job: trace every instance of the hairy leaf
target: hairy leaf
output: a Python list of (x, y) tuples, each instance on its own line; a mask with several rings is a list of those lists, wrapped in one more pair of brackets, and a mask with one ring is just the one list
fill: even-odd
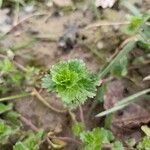
[(75, 108), (79, 105), (84, 103), (89, 96), (91, 98), (95, 96), (96, 90), (96, 85), (98, 85), (98, 82), (97, 77), (95, 74), (91, 74), (87, 69), (85, 63), (81, 60), (73, 59), (75, 60), (62, 61), (58, 63), (51, 67), (50, 74), (46, 75), (43, 79), (43, 87), (48, 89), (48, 91), (53, 91), (57, 92), (59, 97), (61, 97), (62, 101), (63, 101), (64, 105), (70, 108)]

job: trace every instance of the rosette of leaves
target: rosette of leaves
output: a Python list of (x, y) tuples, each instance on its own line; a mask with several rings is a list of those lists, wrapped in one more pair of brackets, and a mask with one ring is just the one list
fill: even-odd
[(53, 66), (52, 67), (49, 74), (46, 75), (43, 79), (43, 87), (48, 89), (49, 92), (54, 92), (58, 93), (58, 96), (61, 97), (62, 100), (64, 105), (72, 109), (73, 108), (75, 108), (81, 104), (83, 104), (89, 96), (89, 98), (91, 98), (95, 96), (96, 92), (96, 87), (98, 84), (98, 80), (96, 75), (89, 72), (85, 64), (82, 60), (74, 59), (73, 60), (63, 61), (58, 62), (58, 63)]

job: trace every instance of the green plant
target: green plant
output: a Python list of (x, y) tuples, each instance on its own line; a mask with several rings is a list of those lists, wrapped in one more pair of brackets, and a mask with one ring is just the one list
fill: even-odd
[(29, 132), (27, 136), (22, 140), (20, 140), (13, 146), (13, 150), (39, 150), (39, 148), (41, 141), (42, 140), (44, 136), (44, 132), (43, 131), (39, 131), (38, 133)]
[(144, 137), (143, 138), (138, 144), (137, 147), (139, 150), (149, 150), (150, 148), (150, 128), (147, 126), (145, 125), (141, 127), (142, 131), (147, 135)]
[(117, 150), (122, 150), (124, 149), (122, 145), (119, 141), (116, 141), (113, 135), (110, 131), (103, 128), (95, 128), (91, 131), (85, 131), (80, 134), (80, 138), (81, 140), (84, 144), (83, 150), (100, 150), (104, 148), (105, 148), (106, 144), (110, 149)]
[(0, 148), (3, 144), (4, 145), (9, 143), (9, 138), (17, 133), (19, 129), (18, 128), (14, 128), (9, 126), (2, 120), (0, 120)]
[(1, 72), (0, 77), (0, 93), (4, 94), (5, 93), (11, 90), (10, 87), (19, 87), (23, 81), (24, 77), (22, 73), (23, 72), (18, 71), (17, 69), (11, 61), (7, 58), (6, 58), (0, 62), (0, 68)]
[(79, 122), (78, 122), (74, 124), (73, 123), (72, 130), (72, 131), (75, 136), (79, 136), (81, 132), (82, 133), (85, 129), (85, 127), (83, 123)]
[(78, 60), (76, 59), (74, 60), (62, 61), (56, 64), (51, 68), (50, 73), (43, 78), (43, 82), (42, 86), (45, 88), (47, 88), (49, 92), (57, 92), (58, 96), (61, 97), (62, 100), (64, 105), (70, 108), (75, 108), (80, 105), (84, 103), (89, 96), (91, 98), (95, 96), (96, 92), (96, 87), (98, 84), (98, 80), (96, 75), (88, 71), (86, 66), (84, 62), (82, 60)]

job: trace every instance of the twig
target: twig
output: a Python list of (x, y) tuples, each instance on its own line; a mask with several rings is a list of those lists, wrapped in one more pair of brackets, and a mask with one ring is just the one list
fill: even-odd
[(21, 121), (32, 129), (33, 131), (38, 132), (39, 130), (31, 121), (21, 115), (20, 118)]
[(12, 60), (16, 67), (24, 72), (27, 72), (27, 70), (24, 66), (17, 62), (13, 60)]
[(59, 113), (65, 113), (68, 111), (66, 109), (62, 110), (59, 110), (50, 105), (39, 93), (34, 87), (33, 94), (33, 95), (37, 97), (39, 101), (43, 102), (42, 103), (53, 111)]

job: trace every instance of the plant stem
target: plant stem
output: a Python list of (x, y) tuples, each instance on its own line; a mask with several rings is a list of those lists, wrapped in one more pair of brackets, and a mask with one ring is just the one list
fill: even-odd
[(68, 110), (68, 112), (71, 118), (74, 123), (77, 123), (77, 121), (74, 113), (70, 110)]
[(80, 117), (81, 121), (84, 125), (85, 127), (85, 123), (83, 110), (81, 105), (79, 105)]
[(21, 121), (32, 129), (33, 131), (38, 132), (39, 130), (31, 121), (21, 115), (20, 118)]
[(35, 88), (33, 91), (33, 95), (37, 97), (39, 101), (43, 102), (42, 103), (53, 111), (59, 113), (65, 113), (68, 111), (66, 109), (62, 110), (59, 110), (50, 105), (39, 93)]
[(2, 98), (0, 98), (0, 102), (7, 101), (14, 99), (17, 99), (25, 97), (30, 96), (33, 94), (31, 93), (24, 93), (16, 95), (15, 95)]

